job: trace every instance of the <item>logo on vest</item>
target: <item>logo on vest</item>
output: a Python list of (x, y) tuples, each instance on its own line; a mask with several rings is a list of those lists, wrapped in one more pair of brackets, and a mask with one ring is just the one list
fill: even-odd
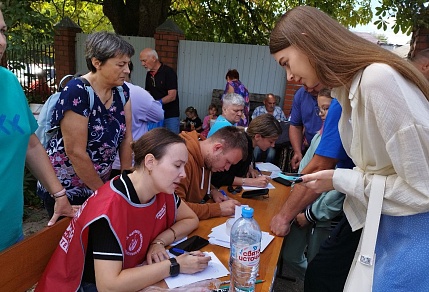
[(126, 243), (125, 254), (131, 256), (133, 256), (140, 252), (143, 242), (143, 237), (142, 233), (139, 230), (135, 230), (129, 234), (126, 239)]
[(164, 204), (161, 209), (160, 209), (156, 215), (156, 219), (161, 219), (165, 216), (166, 212), (166, 205), (164, 202)]

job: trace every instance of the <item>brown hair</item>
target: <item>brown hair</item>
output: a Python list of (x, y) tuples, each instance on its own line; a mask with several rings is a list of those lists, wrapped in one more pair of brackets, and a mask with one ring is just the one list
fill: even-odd
[(185, 109), (185, 113), (194, 113), (198, 118), (198, 114), (197, 111), (194, 107), (190, 106)]
[(185, 141), (181, 137), (167, 129), (162, 127), (150, 130), (146, 133), (137, 140), (132, 142), (131, 147), (134, 153), (135, 168), (141, 167), (147, 154), (151, 154), (158, 160), (162, 159), (162, 158), (166, 153), (166, 148), (172, 144), (179, 143), (185, 144)]
[(325, 88), (323, 88), (318, 92), (318, 96), (322, 96), (332, 98), (331, 93), (331, 89), (329, 88), (323, 87)]
[(270, 53), (274, 54), (292, 45), (302, 51), (308, 58), (315, 70), (320, 82), (329, 87), (338, 87), (348, 85), (357, 73), (373, 63), (383, 63), (389, 65), (410, 81), (416, 84), (426, 97), (429, 98), (429, 84), (422, 74), (411, 64), (393, 53), (360, 37), (347, 29), (323, 12), (316, 8), (307, 6), (299, 6), (290, 10), (283, 15), (276, 24), (270, 36)]
[(229, 76), (229, 79), (235, 79), (239, 80), (239, 74), (237, 70), (235, 69), (230, 69), (226, 74), (225, 78), (226, 80)]
[(214, 133), (206, 140), (211, 140), (214, 142), (222, 143), (224, 151), (228, 151), (234, 149), (240, 149), (242, 152), (242, 160), (246, 160), (248, 151), (248, 142), (246, 136), (244, 132), (238, 128), (234, 126), (228, 126), (221, 128)]
[(272, 115), (267, 113), (258, 116), (253, 119), (250, 123), (247, 129), (247, 134), (250, 138), (254, 138), (256, 134), (260, 134), (264, 138), (268, 138), (277, 137), (282, 134), (282, 129), (277, 119)]

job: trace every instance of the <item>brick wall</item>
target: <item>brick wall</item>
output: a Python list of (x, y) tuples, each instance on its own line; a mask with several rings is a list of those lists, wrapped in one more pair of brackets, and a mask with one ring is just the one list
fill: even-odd
[(289, 116), (292, 106), (293, 98), (295, 93), (302, 85), (292, 81), (287, 81), (286, 86), (286, 88), (284, 98), (283, 111), (287, 117)]
[(59, 80), (66, 75), (76, 73), (76, 49), (75, 51), (76, 43), (76, 34), (82, 32), (82, 29), (69, 18), (65, 18), (55, 26), (54, 46), (55, 56), (55, 61), (56, 79), (59, 83)]
[(186, 39), (182, 30), (171, 20), (167, 19), (166, 21), (157, 28), (154, 36), (155, 40), (155, 50), (157, 51), (159, 59), (161, 62), (171, 67), (177, 72), (178, 52), (179, 41)]

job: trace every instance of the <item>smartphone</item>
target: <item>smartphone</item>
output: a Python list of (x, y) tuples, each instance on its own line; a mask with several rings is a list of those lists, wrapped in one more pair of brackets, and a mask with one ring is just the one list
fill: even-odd
[(257, 190), (244, 191), (242, 194), (242, 198), (251, 198), (259, 196), (267, 195), (269, 191), (269, 189), (255, 189)]
[(279, 174), (279, 178), (280, 177), (287, 180), (294, 182), (300, 182), (303, 181), (299, 178), (305, 174), (293, 173), (282, 172)]
[(178, 244), (174, 246), (169, 249), (169, 252), (177, 256), (181, 254), (177, 252), (172, 249), (174, 248), (188, 252), (200, 250), (203, 247), (209, 244), (209, 241), (206, 239), (196, 235), (193, 236)]
[(292, 182), (281, 177), (275, 177), (277, 178), (273, 178), (273, 181), (277, 182), (286, 186), (291, 186)]

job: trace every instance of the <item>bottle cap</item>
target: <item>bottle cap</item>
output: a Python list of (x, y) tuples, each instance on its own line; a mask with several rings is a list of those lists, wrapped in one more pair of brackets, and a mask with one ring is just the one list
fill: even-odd
[(252, 218), (254, 213), (254, 209), (250, 207), (243, 207), (242, 210), (242, 217), (245, 218)]

